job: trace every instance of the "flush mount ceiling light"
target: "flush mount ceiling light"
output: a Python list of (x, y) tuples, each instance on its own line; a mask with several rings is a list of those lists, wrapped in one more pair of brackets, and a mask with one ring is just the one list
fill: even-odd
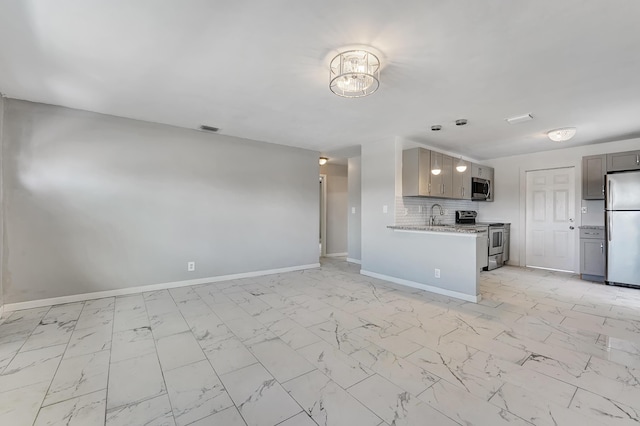
[(319, 160), (319, 164), (320, 166), (324, 165), (328, 162), (328, 158), (324, 157), (320, 157)]
[(552, 130), (547, 133), (548, 137), (553, 141), (557, 142), (561, 142), (569, 140), (575, 136), (576, 132), (576, 128), (572, 127), (566, 127), (568, 128), (563, 128)]
[(340, 53), (330, 61), (330, 90), (338, 96), (351, 98), (367, 96), (373, 93), (378, 89), (379, 85), (380, 61), (376, 55), (365, 50), (351, 50)]
[(466, 164), (462, 159), (462, 157), (460, 157), (459, 161), (456, 167), (456, 170), (461, 173), (465, 172), (467, 170), (467, 166)]

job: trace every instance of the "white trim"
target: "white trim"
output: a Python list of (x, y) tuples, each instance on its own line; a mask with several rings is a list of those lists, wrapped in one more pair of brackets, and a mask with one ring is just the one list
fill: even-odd
[(344, 257), (348, 255), (348, 253), (346, 252), (342, 253), (337, 253), (325, 254), (324, 257)]
[(415, 288), (463, 300), (471, 302), (478, 303), (481, 299), (481, 294), (474, 296), (429, 285), (415, 282), (398, 278), (376, 273), (370, 271), (362, 270), (359, 272), (363, 275), (372, 277)]
[(321, 185), (322, 190), (320, 196), (320, 240), (321, 238), (320, 256), (326, 256), (327, 244), (327, 174), (320, 174), (319, 177)]
[(4, 305), (0, 305), (0, 319), (2, 318), (4, 311)]
[(4, 310), (8, 312), (74, 302), (140, 293), (145, 292), (176, 288), (230, 280), (276, 274), (316, 268), (320, 267), (319, 263), (303, 265), (275, 269), (250, 272), (195, 279), (132, 287), (128, 287), (120, 289), (101, 291), (65, 296), (14, 303), (4, 305)]
[(347, 257), (346, 260), (347, 262), (357, 264), (361, 264), (361, 260)]

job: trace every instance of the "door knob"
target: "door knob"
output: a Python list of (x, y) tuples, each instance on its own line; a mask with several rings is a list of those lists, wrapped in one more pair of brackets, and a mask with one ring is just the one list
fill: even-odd
[(570, 230), (574, 230), (575, 229), (574, 226), (570, 226), (569, 228)]

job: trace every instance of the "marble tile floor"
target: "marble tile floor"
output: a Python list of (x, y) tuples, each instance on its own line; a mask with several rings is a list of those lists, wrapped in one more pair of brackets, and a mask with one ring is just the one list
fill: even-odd
[(340, 259), (324, 259), (319, 269), (180, 288), (12, 312), (0, 323), (0, 425), (281, 425), (285, 426), (310, 425), (623, 425), (640, 423), (640, 291), (580, 281), (576, 275), (512, 267), (481, 273), (482, 302), (475, 304), (416, 290), (359, 275), (357, 266)]

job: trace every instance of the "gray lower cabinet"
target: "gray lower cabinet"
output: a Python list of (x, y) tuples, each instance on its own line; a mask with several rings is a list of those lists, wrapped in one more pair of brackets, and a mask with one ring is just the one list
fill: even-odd
[(630, 151), (626, 152), (622, 152), (618, 153), (607, 154), (607, 171), (617, 171), (640, 170), (640, 151)]
[(592, 281), (603, 282), (605, 273), (605, 248), (604, 229), (584, 228), (580, 230), (580, 268), (581, 278), (587, 280)]
[(600, 155), (585, 156), (582, 160), (582, 199), (587, 200), (599, 200), (604, 199), (604, 179), (607, 169), (607, 155), (604, 154)]

